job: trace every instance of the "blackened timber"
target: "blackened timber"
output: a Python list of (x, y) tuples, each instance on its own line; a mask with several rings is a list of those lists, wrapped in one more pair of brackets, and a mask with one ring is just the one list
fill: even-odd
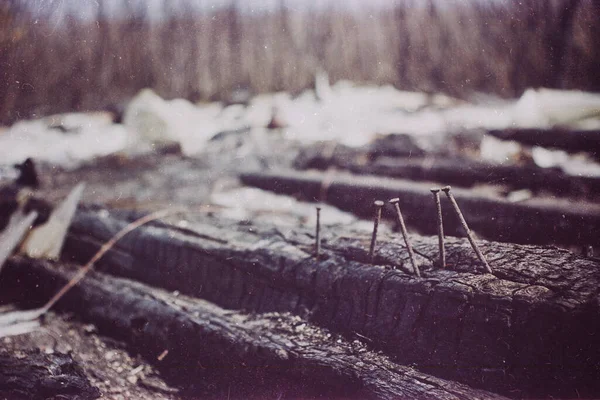
[[(490, 240), (526, 244), (561, 244), (582, 246), (587, 245), (600, 245), (600, 205), (582, 202), (575, 203), (558, 200), (531, 200), (515, 203), (496, 197), (481, 195), (475, 191), (453, 189), (471, 228), (480, 235)], [(374, 199), (399, 197), (401, 208), (409, 218), (407, 222), (413, 228), (425, 234), (433, 234), (437, 233), (436, 210), (430, 199), (429, 185), (404, 180), (366, 176), (357, 176), (345, 173), (327, 173), (284, 171), (275, 173), (267, 172), (241, 174), (240, 179), (244, 184), (283, 194), (292, 195), (311, 201), (323, 201), (363, 217), (368, 217), (367, 212)], [(448, 206), (443, 208), (444, 231), (449, 235), (462, 236), (459, 222)], [(393, 214), (388, 212), (384, 217), (392, 218)]]
[(312, 169), (325, 170), (334, 167), (348, 170), (356, 174), (384, 176), (419, 181), (426, 181), (469, 187), (479, 184), (489, 184), (502, 185), (514, 189), (529, 189), (535, 192), (547, 192), (565, 196), (596, 196), (600, 194), (600, 178), (591, 176), (577, 176), (566, 174), (559, 168), (543, 168), (533, 165), (501, 164), (437, 154), (426, 156), (413, 154), (401, 157), (379, 156), (375, 157), (369, 148), (355, 149), (338, 145), (332, 153), (324, 143), (304, 148), (294, 161), (294, 167), (301, 170)]
[(600, 159), (600, 130), (569, 130), (556, 128), (552, 129), (519, 128), (514, 129), (492, 130), (488, 131), (489, 134), (503, 140), (511, 140), (531, 146), (538, 146), (559, 149), (569, 152), (588, 152)]
[[(283, 379), (297, 384), (292, 389), (301, 391), (299, 397), (331, 397), (385, 399), (412, 398), (457, 400), (466, 398), (486, 400), (505, 399), (501, 396), (421, 373), (412, 368), (393, 363), (386, 357), (371, 351), (363, 344), (356, 341), (350, 342), (288, 314), (246, 314), (223, 309), (209, 302), (171, 293), (132, 281), (92, 272), (72, 290), (56, 305), (62, 310), (76, 313), (80, 318), (94, 323), (101, 332), (124, 340), (155, 363), (158, 355), (163, 354), (158, 365), (166, 375), (178, 375), (181, 384), (210, 378), (214, 385), (245, 386), (256, 396), (261, 390), (260, 383), (272, 385)], [(77, 272), (67, 266), (13, 257), (8, 263), (3, 278), (19, 285), (20, 290), (39, 300), (50, 297)]]
[[(494, 274), (486, 274), (466, 239), (446, 238), (446, 269), (433, 268), (439, 250), (437, 238), (410, 235), (423, 278), (415, 277), (404, 247), (395, 235), (381, 234), (374, 266), (368, 260), (369, 233), (340, 228), (323, 232), (322, 257), (317, 261), (313, 256), (314, 245), (312, 231), (297, 230), (283, 234), (274, 227), (203, 217), (190, 221), (185, 231), (164, 223), (141, 227), (123, 238), (98, 265), (106, 271), (209, 300), (225, 308), (262, 312), (279, 311), (308, 316), (311, 321), (354, 338), (368, 338), (370, 344), (401, 362), (414, 363), (432, 373), (488, 389), (537, 396), (575, 396), (574, 387), (592, 397), (600, 395), (600, 351), (596, 339), (600, 333), (600, 264), (595, 260), (580, 257), (561, 249), (479, 241), (480, 249), (494, 269)], [(65, 246), (69, 254), (83, 262), (135, 216), (102, 211), (77, 213)]]
[(487, 162), (464, 159), (445, 159), (444, 158), (380, 158), (370, 164), (364, 165), (356, 164), (348, 166), (348, 170), (355, 173), (394, 177), (413, 180), (432, 181), (468, 187), (481, 183), (504, 185), (514, 189), (529, 189), (535, 192), (543, 191), (565, 196), (600, 195), (600, 178), (593, 177), (567, 175), (558, 168), (542, 168), (532, 165), (523, 166), (496, 164)]

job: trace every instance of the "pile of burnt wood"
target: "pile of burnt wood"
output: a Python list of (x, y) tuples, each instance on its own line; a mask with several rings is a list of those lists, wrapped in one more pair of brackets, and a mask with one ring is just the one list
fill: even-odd
[[(371, 216), (373, 200), (399, 197), (400, 208), (406, 213), (406, 224), (422, 234), (436, 235), (438, 225), (435, 208), (431, 200), (430, 187), (451, 184), (472, 229), (483, 238), (497, 241), (527, 244), (549, 244), (565, 246), (587, 254), (590, 248), (600, 244), (600, 177), (567, 174), (559, 167), (543, 168), (536, 165), (531, 158), (531, 147), (536, 146), (578, 153), (592, 162), (600, 159), (600, 131), (577, 131), (521, 129), (483, 132), (472, 132), (447, 136), (443, 141), (432, 146), (423, 146), (412, 136), (400, 134), (382, 136), (370, 144), (360, 148), (352, 148), (331, 142), (323, 142), (304, 148), (296, 158), (293, 171), (242, 174), (241, 179), (245, 184), (309, 200), (326, 202), (364, 217)], [(520, 142), (521, 155), (504, 163), (482, 161), (479, 155), (479, 146), (485, 136)], [(451, 208), (443, 211), (444, 220), (448, 220), (447, 235), (463, 235), (463, 224), (459, 215)], [(389, 219), (397, 219), (391, 205), (387, 214)]]
[[(299, 228), (284, 233), (275, 226), (231, 221), (213, 216), (188, 218), (184, 228), (176, 220), (150, 223), (126, 235), (96, 265), (101, 272), (92, 273), (56, 305), (96, 324), (101, 332), (121, 338), (150, 359), (169, 354), (160, 362), (165, 374), (188, 380), (210, 379), (225, 387), (231, 382), (260, 391), (261, 386), (286, 384), (288, 396), (326, 395), (384, 398), (495, 398), (529, 396), (598, 396), (600, 353), (596, 339), (600, 329), (600, 262), (556, 248), (478, 241), (475, 253), (467, 239), (444, 238), (445, 266), (440, 263), (439, 237), (410, 235), (411, 256), (397, 234), (379, 232), (375, 251), (370, 251), (371, 233), (350, 228), (321, 229), (317, 254), (314, 231)], [(66, 244), (66, 254), (74, 261), (85, 262), (106, 242), (138, 217), (138, 213), (91, 209), (78, 211)], [(70, 267), (12, 257), (5, 268), (4, 276), (23, 303), (52, 296), (77, 271)], [(491, 274), (478, 257), (479, 253), (491, 265)]]
[[(261, 396), (265, 387), (280, 387), (284, 397), (431, 398), (600, 397), (600, 263), (590, 252), (581, 255), (566, 248), (594, 248), (600, 240), (600, 209), (593, 201), (597, 187), (584, 180), (572, 185), (582, 190), (561, 201), (546, 195), (513, 202), (499, 195), (471, 188), (464, 181), (477, 182), (478, 168), (465, 167), (473, 176), (428, 175), (437, 161), (426, 167), (405, 156), (373, 156), (374, 151), (329, 146), (324, 156), (316, 146), (307, 151), (317, 154), (315, 159), (302, 152), (295, 166), (326, 169), (321, 171), (254, 172), (240, 175), (242, 183), (313, 201), (325, 202), (375, 220), (371, 233), (352, 225), (283, 228), (270, 224), (224, 218), (210, 208), (148, 223), (123, 236), (96, 264), (96, 272), (92, 272), (55, 305), (95, 324), (102, 333), (118, 337), (152, 361), (160, 358), (159, 368), (177, 384), (194, 388), (189, 382), (210, 381), (217, 393)], [(5, 296), (24, 305), (34, 305), (50, 298), (78, 271), (74, 264), (84, 264), (106, 243), (144, 213), (83, 205), (76, 213), (66, 240), (62, 261), (58, 264), (12, 256), (5, 265), (0, 286)], [(538, 190), (529, 185), (529, 172), (513, 175), (505, 170), (502, 180), (512, 188)], [(403, 179), (371, 175), (390, 170), (396, 159)], [(381, 218), (394, 220), (402, 235), (380, 228)], [(407, 171), (425, 175), (426, 183)]]

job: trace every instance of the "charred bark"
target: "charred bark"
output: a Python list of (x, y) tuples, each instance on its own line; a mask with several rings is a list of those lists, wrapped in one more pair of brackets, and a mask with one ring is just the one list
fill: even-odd
[[(254, 396), (261, 391), (259, 382), (269, 380), (268, 384), (277, 384), (277, 377), (295, 380), (303, 396), (335, 395), (344, 397), (389, 399), (404, 398), (445, 399), (500, 399), (504, 397), (423, 374), (413, 369), (392, 363), (384, 356), (374, 353), (357, 341), (350, 342), (308, 324), (302, 319), (285, 314), (250, 315), (225, 310), (205, 301), (170, 293), (138, 283), (97, 273), (92, 273), (56, 305), (61, 309), (74, 312), (97, 325), (100, 330), (125, 340), (142, 353), (153, 360), (160, 353), (167, 354), (159, 364), (166, 374), (178, 375), (180, 381), (198, 381), (198, 377), (217, 378), (235, 386), (242, 379)], [(9, 261), (4, 278), (18, 284), (22, 292), (36, 293), (28, 298), (44, 299), (51, 295), (70, 279), (75, 271), (67, 267), (38, 261), (15, 258)]]
[[(583, 246), (600, 244), (600, 206), (590, 203), (579, 203), (575, 205), (567, 201), (533, 200), (516, 203), (512, 203), (502, 199), (490, 197), (466, 190), (452, 189), (465, 215), (471, 229), (486, 238), (497, 241), (528, 244), (559, 244)], [(377, 199), (384, 200), (396, 197), (400, 197), (400, 207), (407, 216), (407, 224), (422, 233), (436, 235), (437, 229), (434, 205), (428, 185), (408, 181), (368, 176), (355, 176), (344, 174), (290, 172), (276, 173), (248, 173), (240, 175), (241, 181), (245, 184), (287, 195), (294, 195), (304, 199), (325, 201), (341, 209), (349, 211), (364, 217), (371, 217), (373, 201)], [(464, 235), (457, 218), (450, 208), (443, 205), (444, 230), (449, 234), (460, 236)], [(389, 213), (388, 217), (393, 218), (393, 214)]]
[(22, 400), (33, 399), (59, 399), (80, 400), (95, 399), (100, 397), (100, 391), (91, 385), (80, 366), (72, 359), (70, 355), (58, 353), (50, 354), (43, 354), (38, 350), (32, 350), (22, 354), (16, 355), (4, 351), (0, 351), (0, 397), (8, 399)]
[[(486, 242), (479, 243), (495, 274), (481, 274), (481, 267), (466, 239), (447, 238), (447, 269), (433, 268), (438, 256), (437, 238), (411, 237), (423, 278), (414, 278), (407, 253), (399, 238), (380, 234), (374, 265), (368, 264), (369, 233), (338, 229), (322, 232), (322, 252), (319, 260), (313, 259), (313, 234), (300, 230), (284, 234), (273, 227), (226, 222), (218, 219), (202, 219), (190, 224), (185, 230), (164, 224), (143, 227), (126, 236), (100, 263), (99, 267), (113, 273), (206, 299), (226, 308), (262, 312), (279, 311), (308, 316), (311, 321), (354, 338), (366, 338), (370, 344), (403, 363), (415, 363), (428, 372), (488, 389), (513, 394), (575, 396), (574, 388), (591, 395), (600, 395), (600, 352), (595, 339), (600, 332), (600, 266), (597, 261), (581, 258), (561, 249)], [(65, 249), (74, 257), (84, 261), (127, 222), (110, 215), (82, 212), (76, 217)], [(546, 382), (542, 388), (536, 382)]]

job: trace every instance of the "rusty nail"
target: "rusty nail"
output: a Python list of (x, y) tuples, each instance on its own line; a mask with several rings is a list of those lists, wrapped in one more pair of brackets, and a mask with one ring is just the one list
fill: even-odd
[(321, 207), (317, 206), (316, 209), (317, 216), (316, 223), (316, 248), (315, 252), (317, 261), (319, 259), (321, 251), (321, 247), (320, 228), (320, 215)]
[(441, 189), (435, 188), (429, 189), (433, 195), (435, 204), (436, 205), (437, 219), (438, 240), (439, 244), (440, 262), (442, 268), (445, 268), (446, 264), (446, 258), (444, 240), (443, 224), (440, 197), (439, 193)]
[(389, 203), (393, 204), (396, 210), (402, 233), (406, 247), (407, 247), (411, 263), (413, 267), (414, 272), (417, 277), (421, 277), (420, 272), (417, 266), (413, 249), (409, 241), (408, 233), (406, 227), (399, 205), (400, 198), (395, 198), (390, 200), (389, 199)]
[(384, 202), (379, 200), (374, 202), (376, 209), (374, 221), (374, 226), (372, 236), (369, 253), (369, 260), (371, 264), (374, 262), (374, 251), (375, 247), (378, 228), (380, 222), (382, 209)]
[(480, 250), (475, 241), (464, 217), (452, 193), (450, 193), (451, 187), (447, 186), (443, 188), (440, 190), (444, 191), (451, 202), (454, 209), (460, 221), (463, 228), (466, 232), (469, 241), (479, 259), (484, 265), (488, 273), (494, 273)]

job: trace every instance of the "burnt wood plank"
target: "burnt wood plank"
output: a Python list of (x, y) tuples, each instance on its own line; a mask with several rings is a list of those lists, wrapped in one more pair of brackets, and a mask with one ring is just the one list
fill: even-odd
[(600, 192), (600, 178), (595, 177), (575, 176), (566, 174), (558, 168), (541, 168), (534, 165), (506, 165), (465, 159), (423, 158), (390, 158), (386, 157), (378, 159), (369, 165), (354, 164), (347, 168), (354, 173), (394, 177), (405, 179), (440, 182), (467, 187), (483, 183), (507, 186), (514, 189), (529, 189), (535, 192), (546, 192), (553, 193), (563, 196), (597, 196)]
[[(142, 227), (125, 237), (100, 263), (100, 267), (113, 273), (206, 299), (227, 308), (262, 312), (285, 311), (307, 316), (314, 322), (354, 338), (367, 338), (370, 344), (402, 362), (415, 363), (429, 372), (493, 390), (516, 391), (530, 395), (577, 395), (573, 390), (600, 395), (600, 352), (595, 339), (600, 333), (600, 263), (557, 248), (515, 245), (480, 241), (481, 249), (494, 270), (494, 275), (484, 274), (476, 256), (465, 239), (447, 238), (447, 269), (433, 268), (438, 256), (437, 238), (411, 235), (423, 278), (412, 277), (408, 255), (400, 237), (380, 234), (374, 266), (367, 263), (370, 234), (342, 228), (323, 231), (322, 259), (314, 260), (312, 233), (300, 229), (284, 234), (274, 227), (246, 223), (238, 224), (215, 218), (193, 220), (185, 230), (163, 224)], [(100, 211), (78, 213), (65, 246), (70, 255), (85, 262), (99, 247), (128, 222), (126, 216)], [(539, 381), (549, 382), (539, 388)]]
[(355, 174), (385, 176), (410, 180), (436, 182), (464, 187), (469, 187), (479, 184), (491, 184), (500, 185), (513, 189), (529, 189), (535, 192), (546, 192), (562, 196), (592, 197), (600, 195), (600, 178), (594, 177), (568, 175), (559, 168), (543, 168), (533, 165), (500, 164), (454, 156), (411, 154), (400, 157), (376, 156), (369, 147), (356, 149), (340, 145), (333, 146), (326, 142), (306, 147), (296, 157), (294, 167), (301, 170), (313, 169), (322, 170), (333, 168), (345, 169)]
[(569, 130), (557, 128), (549, 129), (523, 128), (515, 128), (513, 129), (491, 130), (486, 133), (503, 140), (512, 140), (532, 146), (537, 146), (561, 149), (570, 152), (587, 152), (593, 154), (596, 158), (600, 158), (600, 130)]
[[(135, 349), (154, 360), (159, 353), (167, 354), (159, 363), (162, 369), (193, 381), (212, 375), (238, 384), (241, 379), (253, 390), (253, 396), (261, 392), (260, 382), (271, 377), (267, 384), (274, 384), (278, 376), (299, 382), (297, 389), (304, 386), (302, 395), (362, 398), (392, 399), (403, 398), (444, 399), (501, 399), (505, 397), (418, 372), (414, 369), (393, 363), (386, 357), (368, 350), (365, 345), (356, 341), (350, 342), (288, 314), (246, 314), (225, 310), (208, 302), (180, 295), (176, 295), (135, 282), (98, 273), (91, 273), (56, 305), (61, 309), (76, 313), (82, 318), (96, 324), (101, 331), (127, 341)], [(27, 300), (48, 298), (72, 277), (75, 270), (62, 265), (14, 257), (8, 263), (4, 278), (17, 283), (21, 291), (35, 292)]]
[[(530, 244), (559, 244), (583, 246), (588, 245), (600, 246), (600, 208), (598, 204), (581, 202), (575, 203), (561, 200), (533, 199), (517, 203), (512, 203), (500, 198), (480, 194), (468, 190), (453, 188), (453, 192), (471, 228), (483, 237), (497, 241)], [(244, 184), (313, 201), (325, 201), (339, 208), (364, 217), (371, 217), (373, 200), (385, 200), (399, 196), (401, 209), (406, 216), (406, 224), (424, 234), (437, 234), (436, 212), (428, 185), (404, 180), (366, 176), (358, 176), (342, 173), (326, 173), (285, 171), (248, 173), (239, 176)], [(456, 216), (443, 199), (442, 204), (445, 232), (450, 235), (464, 235)], [(394, 214), (389, 212), (383, 217), (394, 218)]]

